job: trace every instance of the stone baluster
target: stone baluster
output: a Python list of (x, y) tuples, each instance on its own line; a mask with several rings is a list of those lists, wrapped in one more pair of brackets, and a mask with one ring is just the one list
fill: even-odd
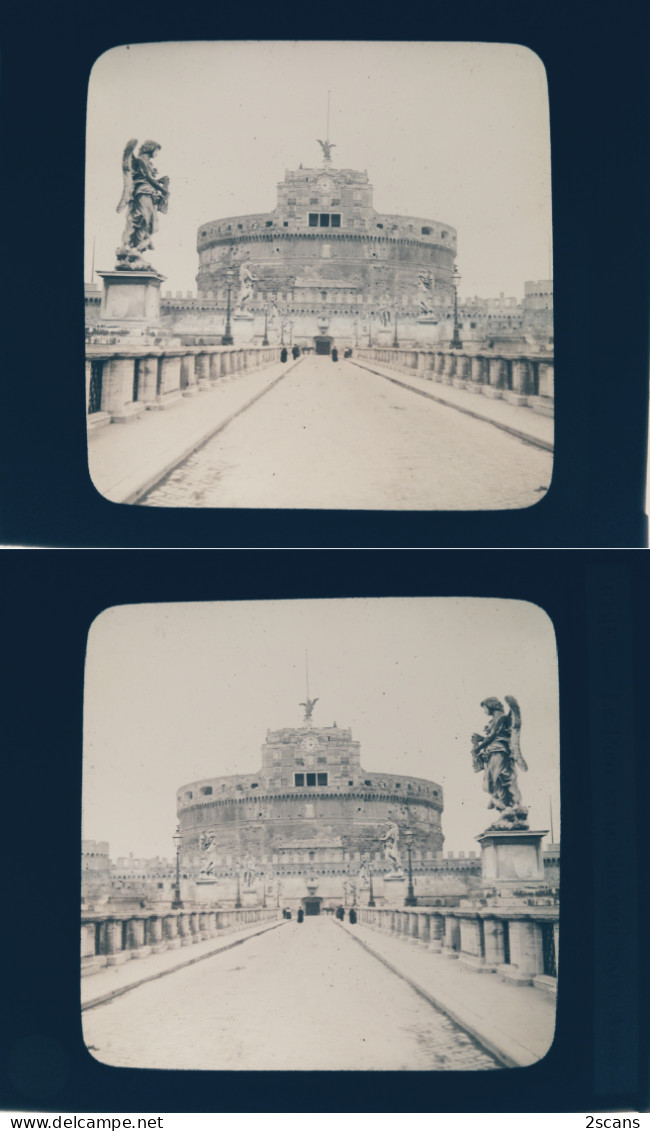
[(468, 387), (474, 387), (476, 391), (479, 391), (485, 382), (486, 372), (486, 363), (485, 358), (479, 355), (473, 355), (470, 360), (470, 383)]
[(178, 917), (178, 933), (181, 947), (191, 945), (192, 940), (190, 928), (187, 914), (181, 912)]
[(431, 915), (427, 912), (421, 912), (419, 918), (418, 940), (423, 946), (428, 946), (430, 941), (431, 919)]
[(163, 917), (163, 937), (166, 941), (168, 949), (178, 949), (181, 945), (181, 940), (178, 934), (178, 919), (177, 915), (172, 913)]
[(442, 376), (442, 383), (449, 385), (453, 384), (453, 380), (456, 370), (456, 355), (452, 352), (446, 353), (444, 368)]
[(513, 392), (525, 398), (528, 394), (532, 392), (532, 379), (530, 362), (524, 358), (518, 358), (512, 360), (512, 382)]
[(456, 360), (456, 373), (453, 382), (454, 387), (465, 389), (469, 380), (471, 363), (469, 357), (464, 354), (458, 354)]
[(543, 973), (543, 958), (542, 935), (540, 924), (524, 916), (514, 916), (510, 914), (509, 919), (509, 936), (510, 964), (500, 967), (500, 973), (509, 980), (521, 984), (531, 984), (535, 975)]
[(205, 353), (198, 353), (195, 359), (195, 372), (197, 380), (197, 385), (200, 392), (208, 391), (210, 387), (209, 374), (209, 355)]
[(214, 352), (209, 355), (209, 379), (212, 386), (216, 385), (219, 381), (221, 377), (221, 364), (219, 354)]
[(181, 357), (181, 385), (182, 395), (186, 397), (195, 395), (198, 391), (197, 382), (195, 372), (195, 356), (194, 352), (188, 352)]
[(476, 969), (484, 966), (484, 959), (482, 942), (481, 921), (478, 915), (462, 915), (460, 919), (460, 957), (462, 962)]
[(505, 962), (505, 926), (503, 920), (495, 917), (483, 914), (485, 957), (485, 966), (486, 970), (494, 971), (499, 966)]
[(138, 375), (138, 402), (143, 404), (148, 408), (155, 408), (157, 395), (160, 350), (156, 354), (148, 355), (137, 359)]
[(131, 957), (135, 959), (145, 957), (151, 953), (151, 947), (146, 937), (146, 916), (133, 916), (128, 920), (127, 935), (127, 943), (131, 951)]
[(538, 390), (539, 396), (547, 398), (553, 399), (554, 395), (554, 363), (550, 361), (540, 361), (538, 363)]
[(109, 918), (104, 921), (103, 926), (102, 951), (106, 955), (107, 965), (115, 965), (123, 963), (127, 955), (122, 948), (122, 921), (114, 918)]
[(445, 931), (445, 917), (438, 913), (434, 913), (431, 917), (430, 939), (429, 946), (432, 951), (439, 952), (442, 948)]
[(441, 953), (448, 958), (455, 959), (459, 957), (460, 947), (461, 944), (459, 922), (457, 918), (451, 913), (445, 916), (445, 930), (443, 947)]
[(135, 370), (135, 359), (131, 357), (116, 356), (104, 361), (102, 380), (102, 410), (110, 413), (112, 422), (122, 423), (133, 419), (143, 411), (145, 406), (141, 403), (133, 401), (133, 397)]
[(157, 399), (158, 407), (167, 408), (176, 402), (182, 395), (180, 382), (181, 368), (181, 351), (165, 351), (160, 359), (160, 381)]
[(195, 912), (190, 912), (188, 918), (188, 922), (190, 934), (190, 939), (193, 944), (199, 942), (199, 933), (198, 914)]
[(489, 375), (489, 395), (496, 397), (501, 397), (504, 384), (503, 365), (503, 360), (499, 357), (491, 357), (488, 359)]
[(166, 949), (166, 944), (162, 936), (162, 922), (159, 916), (155, 915), (149, 917), (146, 921), (145, 932), (146, 930), (145, 938), (148, 932), (148, 941), (150, 942), (152, 953), (160, 953)]

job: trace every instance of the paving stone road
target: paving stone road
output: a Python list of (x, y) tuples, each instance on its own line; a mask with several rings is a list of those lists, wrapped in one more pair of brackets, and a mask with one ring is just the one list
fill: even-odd
[(551, 482), (552, 454), (451, 408), (424, 398), (345, 361), (334, 364), (329, 358), (308, 355), (271, 392), (243, 413), (140, 501), (146, 505), (177, 507), (460, 510), (528, 507), (540, 500)]
[(328, 917), (318, 916), (299, 924), (295, 919), (230, 950), (149, 983), (83, 1014), (84, 1040), (94, 1056), (108, 1065), (172, 1069), (241, 1070), (469, 1070), (499, 1068), (499, 1062), (369, 953)]

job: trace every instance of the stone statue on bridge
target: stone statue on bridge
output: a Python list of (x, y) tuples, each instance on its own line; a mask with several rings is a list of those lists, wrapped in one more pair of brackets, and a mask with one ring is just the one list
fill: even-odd
[(247, 305), (253, 296), (254, 290), (254, 280), (249, 265), (245, 262), (241, 264), (239, 271), (239, 291), (237, 303), (237, 313), (244, 313)]
[(127, 142), (123, 155), (122, 166), (124, 179), (122, 196), (116, 211), (127, 210), (127, 218), (121, 245), (116, 252), (116, 270), (152, 270), (151, 265), (144, 260), (143, 252), (153, 250), (152, 237), (158, 227), (157, 212), (167, 213), (169, 194), (169, 180), (168, 176), (160, 177), (152, 162), (160, 148), (160, 144), (152, 140), (143, 141), (136, 155), (137, 138)]
[(200, 872), (200, 876), (213, 875), (215, 863), (214, 854), (214, 845), (216, 837), (215, 833), (202, 831), (200, 835), (199, 842), (199, 846), (201, 851)]
[(481, 703), (489, 719), (482, 736), (476, 733), (472, 735), (472, 756), (474, 772), (483, 772), (483, 789), (490, 794), (489, 808), (497, 809), (500, 817), (489, 827), (495, 829), (527, 829), (528, 809), (521, 804), (521, 796), (517, 779), (517, 768), (526, 771), (528, 767), (521, 753), (520, 744), (521, 714), (517, 700), (510, 696), (504, 696), (509, 708), (507, 712), (500, 700), (494, 697), (489, 697)]
[(399, 836), (399, 828), (395, 823), (391, 823), (387, 831), (382, 835), (380, 839), (384, 844), (384, 856), (387, 861), (393, 865), (395, 871), (399, 873), (403, 872), (401, 856), (398, 848)]
[(433, 296), (435, 285), (433, 276), (430, 271), (423, 271), (418, 274), (418, 297), (420, 308), (420, 315), (429, 315), (433, 313)]

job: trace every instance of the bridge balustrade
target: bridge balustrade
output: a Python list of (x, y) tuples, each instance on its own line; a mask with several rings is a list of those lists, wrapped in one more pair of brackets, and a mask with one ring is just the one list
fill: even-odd
[(280, 918), (280, 911), (275, 908), (251, 908), (240, 911), (235, 909), (195, 911), (182, 909), (162, 912), (122, 912), (106, 915), (87, 912), (82, 915), (81, 930), (81, 975), (103, 967), (120, 964), (128, 960), (143, 958), (150, 954), (189, 945), (239, 929), (245, 925), (271, 921)]
[(478, 353), (444, 348), (422, 349), (359, 347), (354, 352), (359, 360), (376, 361), (409, 375), (449, 385), (475, 393), (529, 407), (545, 415), (552, 415), (554, 406), (554, 358), (551, 354), (535, 355), (524, 351), (507, 355), (484, 351)]
[(91, 430), (105, 424), (133, 419), (149, 408), (165, 408), (177, 402), (180, 398), (209, 390), (225, 379), (280, 361), (280, 346), (245, 346), (241, 347), (179, 346), (160, 347), (90, 344), (86, 353), (86, 374), (88, 423)]
[(358, 923), (409, 942), (418, 944), (449, 959), (456, 959), (472, 969), (487, 973), (496, 973), (505, 980), (521, 985), (534, 985), (551, 993), (556, 993), (559, 940), (559, 913), (557, 907), (541, 907), (500, 908), (442, 908), (413, 910), (358, 907), (357, 912)]

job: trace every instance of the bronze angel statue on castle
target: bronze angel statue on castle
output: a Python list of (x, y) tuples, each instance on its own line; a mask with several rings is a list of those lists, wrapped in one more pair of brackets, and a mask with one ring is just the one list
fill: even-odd
[(143, 141), (136, 155), (137, 138), (127, 142), (123, 155), (122, 166), (124, 179), (122, 196), (117, 208), (118, 213), (127, 208), (126, 224), (122, 237), (122, 244), (116, 251), (118, 270), (151, 270), (151, 265), (144, 261), (142, 253), (147, 250), (153, 250), (152, 237), (158, 226), (157, 212), (167, 213), (169, 194), (169, 177), (159, 177), (152, 161), (161, 147), (157, 142), (150, 140)]
[(521, 804), (521, 796), (517, 779), (517, 768), (527, 772), (528, 767), (521, 753), (520, 744), (521, 714), (517, 700), (510, 696), (504, 696), (510, 710), (506, 712), (500, 700), (494, 697), (486, 698), (481, 704), (489, 719), (482, 736), (476, 733), (472, 735), (472, 751), (473, 767), (475, 772), (483, 771), (483, 789), (490, 794), (489, 807), (499, 810), (499, 817), (490, 828), (527, 828), (528, 809)]

